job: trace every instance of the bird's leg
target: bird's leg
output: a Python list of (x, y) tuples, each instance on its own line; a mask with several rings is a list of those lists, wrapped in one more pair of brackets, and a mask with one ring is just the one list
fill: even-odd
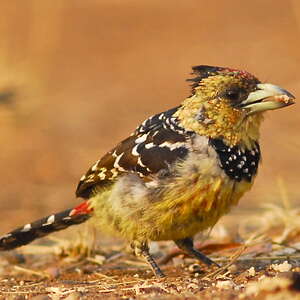
[(189, 255), (201, 261), (207, 265), (209, 266), (214, 265), (220, 267), (219, 265), (209, 258), (203, 254), (199, 251), (195, 249), (193, 243), (193, 239), (191, 238), (186, 238), (184, 239), (176, 240), (174, 241), (177, 246), (184, 251)]
[(153, 272), (154, 272), (155, 276), (162, 278), (166, 276), (164, 274), (161, 270), (151, 255), (148, 250), (144, 250), (141, 255), (142, 255), (149, 264), (150, 265)]
[(131, 245), (136, 255), (142, 257), (147, 261), (156, 277), (161, 277), (159, 278), (165, 277), (164, 273), (161, 270), (157, 264), (154, 259), (149, 252), (149, 248), (147, 243), (145, 242), (140, 242), (136, 241)]

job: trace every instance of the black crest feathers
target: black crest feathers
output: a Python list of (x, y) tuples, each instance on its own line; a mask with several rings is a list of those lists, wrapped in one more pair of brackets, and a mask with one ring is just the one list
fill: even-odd
[(219, 67), (204, 65), (199, 65), (197, 66), (193, 66), (191, 75), (195, 75), (195, 77), (187, 79), (186, 81), (191, 82), (192, 91), (194, 94), (195, 89), (203, 79), (212, 76), (225, 73), (234, 76), (238, 76), (247, 80), (252, 80), (256, 83), (260, 82), (251, 74), (245, 71), (235, 69), (231, 68)]
[(216, 75), (217, 73), (221, 72), (226, 69), (225, 68), (219, 67), (210, 66), (206, 65), (199, 65), (197, 66), (193, 66), (191, 75), (195, 75), (195, 77), (187, 79), (186, 81), (191, 82), (191, 84), (193, 94), (196, 87), (197, 87), (202, 80), (202, 79), (207, 78), (210, 76)]

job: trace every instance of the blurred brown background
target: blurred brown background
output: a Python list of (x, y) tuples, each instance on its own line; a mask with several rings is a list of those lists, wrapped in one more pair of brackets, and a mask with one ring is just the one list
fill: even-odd
[[(277, 84), (296, 95), (300, 95), (299, 65), (300, 61), (300, 1), (288, 1), (256, 0), (248, 1), (218, 1), (186, 0), (182, 1), (134, 0), (30, 0), (26, 1), (2, 0), (0, 4), (1, 11), (0, 26), (0, 92), (8, 97), (0, 97), (1, 145), (0, 158), (1, 172), (0, 207), (3, 217), (1, 233), (34, 218), (66, 208), (77, 203), (74, 193), (78, 180), (91, 164), (133, 130), (137, 124), (150, 115), (175, 106), (189, 94), (189, 87), (185, 81), (192, 65), (205, 64), (235, 67), (248, 70), (263, 80)], [(239, 209), (254, 209), (267, 202), (280, 202), (287, 197), (297, 205), (300, 201), (299, 192), (300, 177), (300, 141), (299, 104), (283, 110), (269, 113), (263, 126), (261, 142), (264, 158), (254, 189), (241, 201)]]

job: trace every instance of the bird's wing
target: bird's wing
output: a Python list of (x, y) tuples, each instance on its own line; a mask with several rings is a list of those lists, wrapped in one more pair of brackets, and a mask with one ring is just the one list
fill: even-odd
[(178, 107), (153, 116), (144, 121), (134, 132), (131, 136), (124, 140), (95, 163), (81, 179), (78, 185), (76, 192), (77, 197), (89, 198), (95, 188), (100, 188), (111, 184), (121, 175), (125, 173), (133, 173), (137, 175), (146, 182), (151, 180), (152, 177), (160, 171), (166, 169), (176, 161), (185, 157), (188, 153), (188, 148), (186, 144), (189, 135), (183, 128), (178, 125), (178, 120), (172, 115), (177, 111)]

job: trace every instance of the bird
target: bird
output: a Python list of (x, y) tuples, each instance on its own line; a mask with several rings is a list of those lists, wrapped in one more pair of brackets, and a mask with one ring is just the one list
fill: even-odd
[(260, 140), (260, 127), (266, 111), (282, 108), (295, 103), (295, 98), (292, 94), (276, 85), (259, 81), (255, 76), (246, 71), (225, 67), (200, 65), (192, 67), (191, 78), (186, 80), (191, 83), (191, 95), (182, 101), (180, 105), (150, 117), (134, 130), (132, 134), (95, 162), (81, 178), (76, 190), (76, 196), (83, 199), (80, 204), (61, 212), (49, 215), (34, 222), (21, 226), (0, 238), (0, 251), (9, 250), (29, 243), (48, 234), (92, 219), (97, 227), (105, 231), (119, 236), (128, 241), (135, 254), (147, 261), (156, 277), (163, 277), (164, 274), (149, 251), (149, 241), (170, 240), (189, 255), (210, 266), (217, 264), (194, 247), (194, 237), (197, 233), (213, 227), (221, 217), (228, 212), (253, 185), (261, 159)]

